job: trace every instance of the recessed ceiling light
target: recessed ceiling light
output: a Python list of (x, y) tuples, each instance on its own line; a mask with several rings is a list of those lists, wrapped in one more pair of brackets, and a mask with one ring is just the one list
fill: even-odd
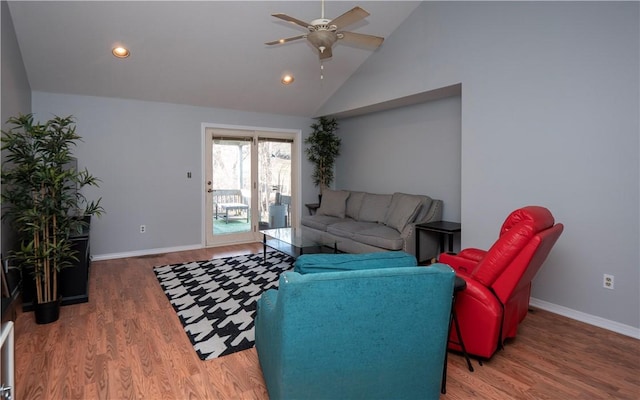
[(120, 58), (126, 58), (130, 55), (130, 51), (124, 47), (118, 46), (119, 47), (115, 47), (112, 49), (112, 53), (115, 57)]
[(294, 78), (292, 75), (288, 74), (287, 74), (282, 77), (281, 82), (282, 83), (285, 85), (288, 85), (294, 82)]

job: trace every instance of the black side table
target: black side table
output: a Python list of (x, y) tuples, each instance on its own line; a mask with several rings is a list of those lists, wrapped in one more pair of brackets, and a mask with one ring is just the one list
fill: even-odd
[(448, 251), (453, 253), (453, 248), (454, 234), (460, 232), (461, 232), (461, 223), (446, 221), (434, 221), (415, 225), (416, 232), (415, 233), (416, 258), (420, 264), (419, 251), (420, 253), (420, 231), (434, 232), (439, 234), (440, 253), (445, 253), (445, 236), (448, 240)]
[(320, 206), (320, 204), (318, 203), (312, 203), (308, 204), (305, 204), (305, 205), (309, 212), (309, 215), (314, 215), (317, 210)]

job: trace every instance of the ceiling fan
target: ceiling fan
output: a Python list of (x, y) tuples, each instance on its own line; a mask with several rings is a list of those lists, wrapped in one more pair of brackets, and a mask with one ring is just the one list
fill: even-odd
[(331, 20), (324, 17), (324, 1), (322, 1), (322, 17), (314, 20), (309, 23), (281, 13), (272, 14), (272, 16), (295, 24), (306, 28), (309, 32), (305, 34), (265, 43), (267, 45), (275, 45), (306, 38), (319, 52), (319, 58), (322, 60), (332, 57), (332, 47), (335, 42), (339, 40), (374, 49), (380, 46), (384, 40), (384, 38), (376, 36), (345, 31), (341, 30), (346, 26), (350, 25), (363, 19), (370, 15), (367, 11), (359, 7), (355, 7), (341, 15)]

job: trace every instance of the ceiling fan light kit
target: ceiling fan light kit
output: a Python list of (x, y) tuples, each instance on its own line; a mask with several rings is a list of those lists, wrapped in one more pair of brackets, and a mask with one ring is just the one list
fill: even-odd
[(336, 18), (332, 20), (324, 18), (324, 2), (322, 2), (322, 17), (318, 19), (313, 20), (309, 23), (281, 13), (272, 14), (272, 16), (305, 28), (309, 31), (307, 34), (281, 39), (275, 41), (264, 43), (267, 45), (275, 45), (306, 38), (318, 52), (321, 61), (332, 57), (332, 47), (339, 40), (374, 49), (380, 46), (385, 39), (377, 36), (344, 31), (339, 30), (345, 26), (350, 25), (363, 19), (370, 15), (367, 11), (359, 7), (355, 7)]

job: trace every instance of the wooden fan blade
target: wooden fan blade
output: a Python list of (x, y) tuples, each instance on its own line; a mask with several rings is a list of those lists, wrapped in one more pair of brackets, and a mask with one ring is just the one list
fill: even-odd
[(322, 60), (333, 57), (332, 56), (332, 51), (331, 47), (326, 47), (323, 52), (320, 52), (318, 48), (319, 53), (319, 57), (321, 61)]
[(306, 38), (307, 35), (300, 35), (298, 36), (280, 39), (275, 41), (264, 43), (267, 45), (274, 45), (281, 44), (292, 41), (300, 39)]
[(311, 24), (306, 22), (287, 15), (285, 14), (279, 13), (275, 13), (277, 14), (272, 14), (272, 16), (286, 21), (294, 23), (307, 29)]
[(367, 11), (359, 7), (354, 7), (354, 8), (337, 17), (330, 22), (329, 25), (335, 25), (339, 29), (345, 26), (347, 26), (363, 19), (370, 15)]
[(367, 47), (376, 48), (380, 46), (383, 42), (384, 38), (376, 36), (370, 35), (351, 32), (338, 32), (339, 36), (342, 35), (342, 40), (346, 42), (358, 45)]

